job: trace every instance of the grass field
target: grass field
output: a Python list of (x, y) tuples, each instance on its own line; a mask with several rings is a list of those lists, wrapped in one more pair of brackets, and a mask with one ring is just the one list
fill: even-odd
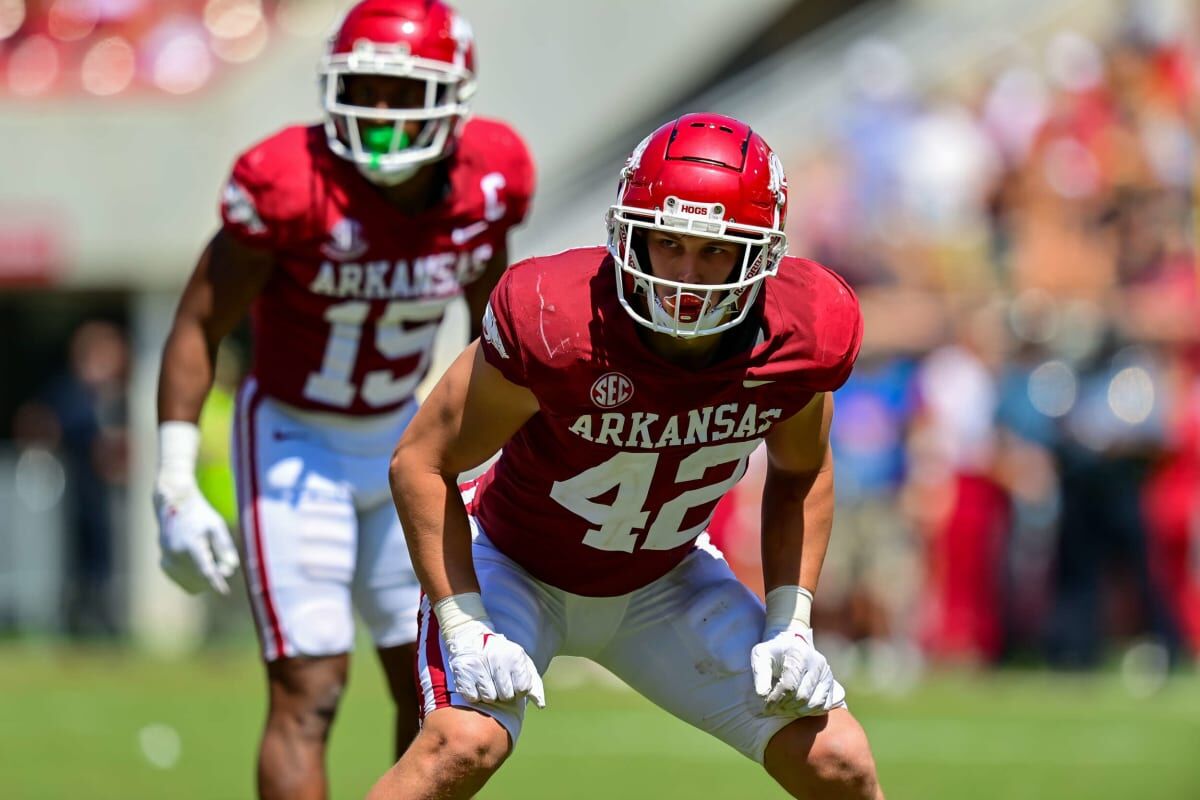
[[(869, 731), (889, 799), (1017, 800), (1078, 798), (1092, 800), (1193, 800), (1200, 797), (1200, 677), (1182, 676), (1149, 700), (1133, 700), (1114, 675), (1085, 678), (1026, 673), (1002, 673), (985, 677), (933, 675), (904, 697), (880, 696), (850, 687), (854, 710)], [(70, 798), (235, 800), (252, 796), (253, 755), (264, 704), (260, 668), (251, 649), (209, 655), (185, 662), (159, 661), (127, 652), (0, 645), (0, 797), (27, 800)], [(531, 713), (517, 754), (479, 796), (485, 800), (731, 799), (783, 797), (756, 766), (608, 681), (579, 684), (580, 671), (555, 667), (547, 679), (549, 709)], [(389, 762), (389, 713), (374, 659), (365, 656), (355, 666), (348, 695), (334, 732), (331, 759), (334, 798), (359, 798)]]

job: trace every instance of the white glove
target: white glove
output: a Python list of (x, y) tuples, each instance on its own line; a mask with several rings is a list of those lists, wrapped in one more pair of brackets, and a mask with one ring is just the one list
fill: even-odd
[(484, 608), (479, 593), (464, 593), (446, 597), (434, 604), (433, 610), (438, 618), (442, 636), (449, 653), (449, 668), (454, 678), (456, 690), (471, 702), (489, 703), (508, 702), (527, 695), (539, 709), (545, 707), (543, 682), (532, 660), (522, 647), (496, 632)]
[(798, 716), (822, 714), (845, 703), (845, 691), (835, 679), (825, 658), (810, 642), (811, 632), (805, 633), (798, 630), (786, 630), (752, 648), (751, 661), (756, 694), (764, 699), (767, 711)]
[(813, 645), (811, 629), (808, 624), (812, 594), (800, 587), (789, 586), (775, 588), (767, 595), (767, 613), (763, 641), (751, 650), (751, 665), (755, 691), (764, 700), (767, 712), (797, 716), (820, 715), (845, 703), (845, 690), (835, 679), (826, 659)]
[(225, 521), (202, 495), (194, 477), (195, 463), (199, 440), (199, 430), (191, 423), (172, 421), (159, 426), (159, 470), (153, 497), (159, 523), (160, 565), (164, 572), (183, 589), (194, 594), (210, 588), (222, 594), (229, 594), (227, 580), (239, 566), (238, 553)]

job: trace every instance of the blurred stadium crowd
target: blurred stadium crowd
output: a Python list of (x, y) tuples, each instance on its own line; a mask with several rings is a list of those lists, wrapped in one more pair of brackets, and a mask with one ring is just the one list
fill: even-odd
[(285, 27), (302, 23), (294, 8), (299, 4), (285, 0), (0, 0), (0, 42), (8, 40), (0, 52), (0, 81), (15, 96), (32, 97), (77, 91), (103, 97), (138, 91), (159, 91), (178, 95), (189, 94), (205, 87), (228, 65), (244, 64), (258, 57), (266, 47), (274, 24)]
[[(977, 74), (949, 76), (942, 86), (914, 87), (904, 55), (883, 41), (861, 41), (847, 57), (856, 98), (827, 145), (791, 161), (790, 251), (832, 265), (850, 280), (863, 299), (868, 339), (851, 381), (839, 392), (833, 432), (839, 497), (834, 536), (818, 596), (816, 629), (872, 644), (915, 644), (931, 659), (976, 663), (1032, 660), (1075, 669), (1101, 664), (1111, 640), (1146, 641), (1172, 661), (1200, 651), (1200, 327), (1194, 198), (1198, 123), (1196, 27), (1159, 31), (1151, 20), (1133, 16), (1107, 42), (1059, 31), (1041, 52), (1027, 46)], [(724, 507), (716, 535), (754, 581), (756, 510), (733, 499)]]
[[(1195, 19), (1168, 29), (1134, 15), (1105, 42), (1062, 30), (1041, 47), (1007, 48), (1005, 60), (928, 86), (914, 78), (902, 52), (881, 40), (861, 41), (846, 57), (855, 97), (835, 136), (818, 149), (786, 156), (791, 188), (790, 252), (829, 264), (848, 278), (861, 296), (868, 337), (854, 375), (838, 395), (834, 434), (839, 501), (834, 537), (817, 602), (815, 628), (824, 635), (935, 660), (981, 664), (1013, 662), (1086, 669), (1103, 663), (1113, 642), (1150, 641), (1173, 664), (1200, 654), (1200, 297), (1195, 200), (1200, 32)], [(60, 90), (59, 64), (78, 62), (83, 91), (110, 95), (139, 84), (179, 92), (218, 62), (253, 58), (260, 24), (281, 4), (219, 0), (161, 3), (120, 0), (26, 3), (0, 0), (0, 37), (22, 31), (0, 54), (0, 74), (15, 95)], [(68, 366), (16, 412), (10, 430), (22, 454), (59, 453), (72, 554), (65, 574), (70, 632), (120, 634), (120, 615), (111, 601), (113, 512), (97, 513), (107, 503), (150, 502), (123, 496), (126, 353), (119, 326), (91, 321), (78, 330)], [(719, 509), (712, 531), (748, 584), (758, 583), (755, 470)], [(210, 487), (226, 485), (227, 443), (215, 435)], [(139, 53), (177, 48), (184, 67)], [(191, 28), (158, 12), (188, 10)], [(105, 17), (79, 19), (78, 9), (104, 9)], [(214, 426), (228, 425), (228, 408), (216, 407)], [(0, 630), (11, 619), (0, 596)], [(35, 459), (24, 473), (53, 468)], [(88, 62), (101, 65), (89, 85)]]

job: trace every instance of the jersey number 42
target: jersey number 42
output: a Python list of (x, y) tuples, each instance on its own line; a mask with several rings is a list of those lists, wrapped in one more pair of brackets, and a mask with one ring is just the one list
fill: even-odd
[[(688, 511), (719, 500), (745, 473), (749, 456), (761, 441), (755, 440), (706, 446), (687, 456), (679, 463), (674, 479), (676, 484), (701, 480), (711, 468), (736, 462), (734, 473), (724, 480), (684, 491), (661, 506), (650, 523), (650, 511), (645, 508), (659, 460), (659, 453), (621, 452), (606, 461), (571, 478), (553, 483), (550, 494), (555, 501), (597, 527), (588, 530), (582, 541), (587, 545), (601, 550), (633, 552), (637, 543), (637, 531), (648, 528), (642, 549), (669, 550), (683, 545), (703, 532), (709, 520), (684, 529), (683, 523)], [(610, 493), (616, 488), (615, 496), (609, 504), (598, 503), (593, 499)]]

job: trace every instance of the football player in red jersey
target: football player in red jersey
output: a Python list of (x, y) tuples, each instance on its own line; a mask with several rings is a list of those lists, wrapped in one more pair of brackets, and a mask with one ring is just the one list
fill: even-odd
[(356, 608), (372, 634), (397, 707), (397, 750), (402, 750), (418, 729), (413, 669), (419, 589), (385, 480), (391, 447), (415, 411), (414, 390), (427, 371), (437, 327), (450, 300), (465, 294), (476, 335), (489, 292), (507, 266), (507, 232), (525, 217), (534, 182), (531, 160), (522, 140), (504, 123), (466, 116), (475, 81), (472, 33), (464, 19), (438, 0), (363, 0), (350, 9), (337, 27), (319, 69), (325, 122), (288, 128), (254, 146), (237, 160), (222, 199), (223, 225), (207, 247), (185, 289), (163, 355), (159, 389), (160, 461), (156, 490), (163, 569), (185, 589), (223, 591), (240, 558), (227, 530), (200, 494), (194, 479), (198, 414), (212, 380), (212, 359), (219, 342), (249, 311), (253, 328), (253, 367), (239, 394), (235, 448), (245, 575), (268, 669), (270, 704), (259, 759), (259, 791), (263, 797), (325, 797), (324, 746), (345, 683)]
[[(450, 368), (400, 440), (391, 464), (392, 490), (423, 589), (417, 670), (423, 698), (423, 732), (368, 796), (372, 798), (468, 798), (486, 782), (518, 741), (527, 701), (546, 704), (540, 675), (558, 653), (592, 658), (663, 708), (757, 761), (794, 797), (882, 799), (866, 734), (845, 706), (845, 693), (814, 644), (808, 617), (832, 524), (833, 479), (828, 436), (833, 409), (830, 393), (847, 379), (859, 348), (863, 326), (856, 297), (840, 278), (817, 263), (785, 255), (786, 185), (781, 164), (760, 136), (736, 119), (696, 113), (667, 124), (645, 139), (631, 155), (608, 219), (609, 245), (525, 261), (506, 272), (491, 296), (481, 335)], [(769, 461), (763, 504), (762, 544), (766, 607), (738, 581), (704, 532), (718, 499), (743, 475), (750, 453), (765, 440)], [(502, 449), (501, 457), (481, 478), (459, 490), (455, 477)]]

